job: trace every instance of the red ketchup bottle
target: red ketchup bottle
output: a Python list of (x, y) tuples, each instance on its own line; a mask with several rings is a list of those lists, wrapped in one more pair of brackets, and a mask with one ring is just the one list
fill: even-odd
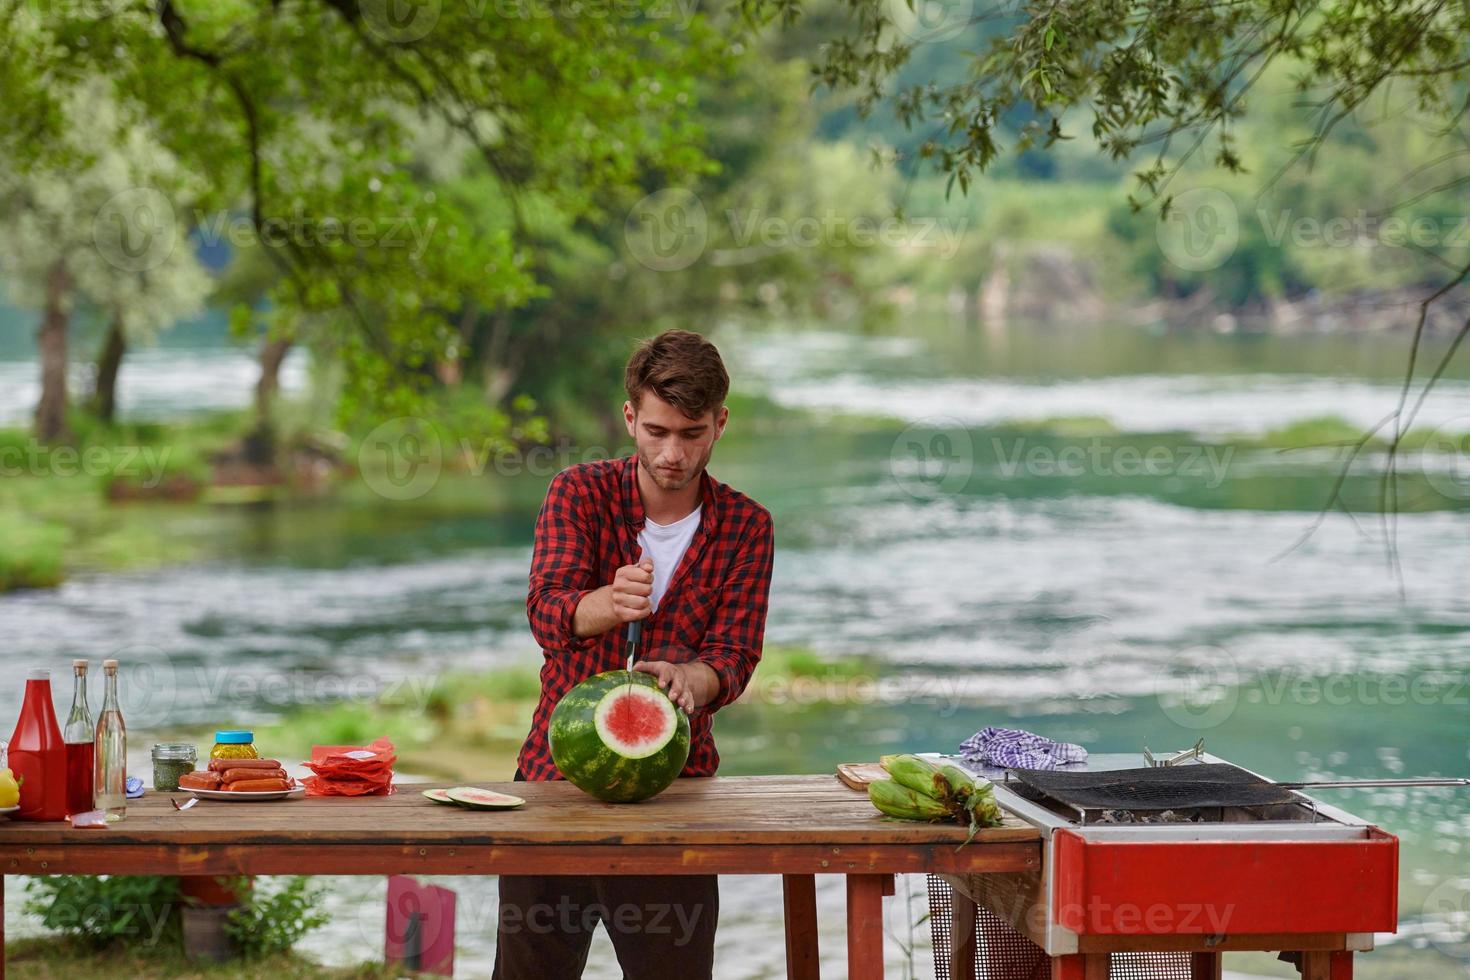
[(24, 820), (65, 820), (67, 812), (66, 752), (52, 703), (49, 670), (39, 669), (30, 672), (27, 678), (22, 708), (8, 748), (8, 763), (20, 785), (19, 809), (12, 817)]

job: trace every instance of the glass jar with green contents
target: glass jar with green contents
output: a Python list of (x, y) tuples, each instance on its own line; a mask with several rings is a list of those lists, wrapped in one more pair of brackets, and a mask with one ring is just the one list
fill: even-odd
[(216, 732), (215, 743), (210, 753), (210, 759), (251, 759), (260, 758), (253, 744), (253, 732), (246, 730), (222, 730)]
[(179, 790), (179, 777), (196, 769), (197, 754), (195, 746), (189, 743), (157, 743), (152, 747), (153, 781), (155, 790), (174, 791)]

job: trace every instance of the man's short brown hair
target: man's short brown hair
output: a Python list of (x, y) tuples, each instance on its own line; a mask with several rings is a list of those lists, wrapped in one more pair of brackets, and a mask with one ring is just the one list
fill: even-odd
[(653, 338), (642, 340), (630, 359), (625, 372), (625, 389), (635, 411), (639, 408), (642, 393), (650, 389), (661, 399), (677, 408), (690, 419), (698, 419), (711, 410), (717, 410), (724, 404), (729, 388), (729, 378), (717, 348), (697, 333), (673, 328)]

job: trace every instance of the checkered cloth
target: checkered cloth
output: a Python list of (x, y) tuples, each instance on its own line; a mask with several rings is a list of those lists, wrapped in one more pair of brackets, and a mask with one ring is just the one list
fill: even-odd
[(1064, 764), (1084, 761), (1089, 753), (1080, 745), (1060, 742), (1022, 730), (993, 727), (986, 727), (960, 744), (961, 753), (968, 762), (1000, 768), (1052, 769)]

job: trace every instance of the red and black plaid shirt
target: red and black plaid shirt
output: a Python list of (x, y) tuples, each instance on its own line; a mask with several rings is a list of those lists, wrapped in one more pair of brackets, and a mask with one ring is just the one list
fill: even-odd
[[(570, 687), (600, 672), (626, 667), (625, 627), (614, 628), (594, 637), (578, 638), (572, 631), (574, 611), (586, 593), (612, 582), (618, 567), (636, 563), (641, 554), (637, 540), (645, 519), (637, 479), (637, 456), (571, 465), (552, 479), (536, 523), (527, 607), (531, 631), (543, 649), (540, 699), (518, 761), (525, 779), (538, 781), (562, 778), (549, 754), (548, 725), (553, 708)], [(773, 561), (773, 525), (768, 511), (743, 494), (715, 480), (706, 471), (702, 473), (701, 521), (654, 614), (644, 620), (638, 651), (638, 659), (707, 663), (721, 680), (716, 699), (691, 714), (691, 750), (682, 776), (714, 775), (720, 762), (711, 733), (711, 713), (741, 696), (761, 655)]]

